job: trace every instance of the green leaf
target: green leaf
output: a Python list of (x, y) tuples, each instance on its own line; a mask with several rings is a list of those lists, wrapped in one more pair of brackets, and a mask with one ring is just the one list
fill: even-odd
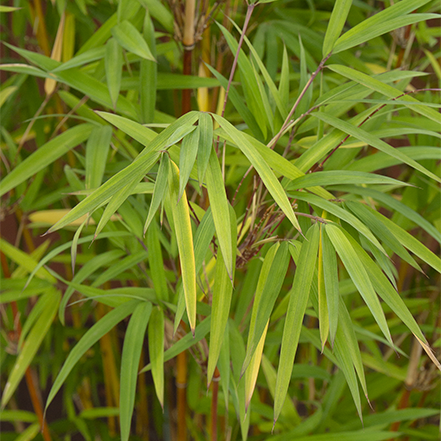
[[(395, 98), (400, 97), (398, 102), (406, 106), (411, 110), (415, 111), (437, 123), (441, 123), (441, 116), (436, 110), (428, 107), (413, 97), (408, 95), (404, 96), (402, 91), (381, 81), (382, 77), (378, 77), (378, 78), (364, 74), (346, 66), (336, 65), (329, 65), (328, 68), (337, 73), (370, 89), (378, 92), (390, 98)], [(404, 2), (401, 0), (400, 4)]]
[(119, 24), (112, 28), (112, 34), (113, 36), (123, 48), (147, 60), (156, 61), (152, 54), (148, 45), (146, 41), (135, 27), (128, 21), (124, 20)]
[(156, 295), (159, 300), (168, 301), (169, 294), (167, 285), (167, 281), (159, 236), (159, 229), (158, 225), (155, 221), (148, 230), (147, 235), (147, 248), (149, 252), (149, 263), (152, 280)]
[(0, 190), (0, 196), (5, 194), (50, 164), (87, 139), (95, 126), (91, 124), (81, 124), (68, 130), (40, 147), (16, 167), (2, 180), (2, 184)]
[(334, 4), (333, 10), (330, 18), (328, 24), (323, 44), (322, 54), (324, 58), (326, 56), (333, 50), (335, 43), (339, 37), (346, 21), (349, 11), (352, 5), (352, 0), (336, 0)]
[(200, 130), (198, 125), (196, 129), (191, 132), (183, 138), (181, 147), (180, 152), (180, 160), (179, 164), (180, 170), (180, 174), (179, 191), (178, 200), (181, 197), (186, 186), (195, 162), (199, 146)]
[(208, 113), (204, 112), (200, 114), (199, 121), (199, 129), (200, 131), (197, 162), (199, 184), (201, 187), (205, 177), (205, 175), (208, 165), (213, 144), (213, 121), (211, 117)]
[[(196, 344), (200, 341), (208, 334), (210, 330), (210, 326), (211, 316), (206, 318), (196, 327), (194, 335), (190, 333), (187, 334), (176, 342), (174, 345), (165, 351), (164, 356), (164, 362), (166, 362), (177, 356), (181, 352), (186, 350)], [(148, 371), (152, 368), (150, 363), (139, 372), (142, 373)]]
[(294, 180), (288, 185), (287, 190), (293, 190), (317, 186), (322, 186), (344, 184), (357, 184), (361, 185), (378, 184), (401, 185), (405, 186), (410, 184), (387, 177), (375, 174), (359, 172), (351, 172), (343, 170), (333, 170), (331, 171), (324, 171), (308, 174)]
[(295, 228), (300, 231), (300, 227), (291, 205), (283, 188), (266, 162), (256, 150), (251, 148), (244, 135), (227, 121), (223, 118), (214, 114), (213, 116), (221, 127), (223, 128), (234, 141), (240, 150), (244, 153), (256, 170), (270, 193), (276, 202)]
[(112, 134), (112, 130), (110, 126), (101, 126), (93, 129), (87, 142), (86, 149), (86, 162), (85, 166), (86, 174), (85, 185), (87, 189), (97, 188), (101, 185), (104, 174)]
[(3, 409), (11, 398), (18, 386), (24, 375), (26, 370), (33, 360), (41, 344), (49, 329), (56, 314), (61, 297), (59, 292), (51, 287), (43, 297), (51, 300), (44, 302), (46, 306), (38, 318), (28, 336), (16, 360), (3, 391), (1, 406)]
[(164, 315), (163, 310), (159, 307), (154, 307), (151, 318), (148, 331), (149, 345), (149, 352), (152, 368), (152, 373), (156, 394), (160, 403), (162, 408), (164, 409), (164, 335), (165, 331), (164, 324)]
[[(221, 250), (219, 250), (217, 255), (216, 270), (213, 287), (210, 337), (210, 341), (207, 372), (207, 388), (209, 387), (216, 367), (223, 342), (225, 338), (225, 332), (229, 314), (233, 289), (233, 284), (227, 271)], [(230, 205), (230, 215), (231, 223), (230, 227), (232, 236), (236, 233), (236, 218), (234, 210)], [(235, 245), (233, 251), (233, 256), (237, 255)], [(232, 277), (234, 278), (234, 266)]]
[(146, 147), (157, 135), (156, 132), (136, 122), (121, 116), (105, 112), (97, 111), (96, 113), (104, 119), (112, 124)]
[(315, 112), (312, 115), (319, 119), (356, 138), (390, 155), (391, 156), (396, 158), (414, 168), (429, 177), (441, 183), (441, 178), (437, 176), (415, 161), (375, 136), (360, 128), (353, 125), (348, 122), (339, 119), (326, 113), (320, 112), (321, 113)]
[(52, 70), (53, 73), (69, 69), (87, 64), (101, 59), (105, 57), (106, 49), (104, 46), (100, 47), (94, 48), (82, 53), (63, 63), (59, 66)]
[(185, 191), (180, 199), (178, 198), (179, 186), (179, 169), (173, 161), (170, 161), (169, 185), (170, 195), (170, 200), (173, 216), (174, 228), (178, 246), (186, 308), (191, 330), (193, 334), (196, 326), (196, 275), (193, 242), (193, 238), (189, 210), (186, 193)]
[(316, 264), (319, 241), (319, 226), (316, 224), (307, 231), (306, 239), (303, 243), (300, 253), (292, 287), (289, 294), (289, 301), (283, 333), (279, 365), (277, 377), (274, 408), (274, 422), (277, 420), (283, 407), (291, 377), (292, 369), (301, 331), (302, 323), (308, 301), (314, 271)]
[(339, 297), (338, 274), (338, 265), (335, 251), (327, 235), (323, 233), (323, 226), (321, 229), (321, 241), (323, 265), (324, 285), (326, 296), (327, 308), (329, 316), (329, 328), (331, 344), (333, 347), (338, 324), (338, 315), (340, 296)]
[(304, 192), (290, 192), (290, 196), (307, 202), (324, 210), (343, 220), (355, 228), (360, 233), (364, 236), (377, 248), (385, 255), (387, 255), (384, 249), (377, 239), (367, 227), (356, 217), (346, 210), (342, 208), (335, 203), (322, 199), (317, 196)]
[(113, 38), (108, 40), (106, 45), (105, 58), (106, 76), (107, 84), (110, 95), (113, 104), (114, 110), (117, 103), (121, 85), (122, 71), (123, 63), (122, 50), (118, 42)]
[(373, 210), (363, 204), (349, 201), (345, 205), (370, 228), (383, 243), (402, 259), (418, 270), (422, 272), (421, 268), (409, 254), (395, 237), (395, 236), (391, 234), (389, 230), (382, 222), (378, 221), (372, 213)]
[(55, 380), (53, 384), (46, 402), (45, 410), (46, 410), (65, 381), (70, 372), (87, 350), (95, 344), (100, 338), (106, 334), (121, 321), (133, 312), (139, 303), (139, 300), (132, 300), (122, 304), (108, 313), (98, 322), (93, 325), (84, 335), (81, 339), (70, 352)]
[(257, 286), (251, 316), (246, 355), (242, 369), (242, 375), (246, 369), (260, 341), (265, 328), (268, 326), (269, 319), (282, 286), (284, 282), (290, 259), (288, 245), (285, 241), (280, 244), (276, 242), (267, 253), (262, 267)]
[(146, 330), (152, 310), (152, 306), (150, 302), (141, 302), (136, 307), (133, 312), (126, 331), (121, 358), (120, 393), (119, 411), (121, 434), (121, 440), (126, 441), (129, 439), (131, 428), (131, 422), (135, 400), (136, 388), (139, 364)]
[(403, 0), (370, 17), (357, 25), (344, 34), (336, 41), (333, 52), (335, 54), (366, 42), (374, 38), (392, 31), (399, 28), (404, 27), (422, 21), (426, 21), (439, 18), (438, 14), (415, 14), (403, 15), (407, 12), (413, 11), (421, 5), (426, 3), (431, 0)]
[(232, 237), (229, 206), (223, 181), (220, 166), (216, 155), (214, 149), (212, 149), (206, 174), (207, 189), (215, 227), (225, 266), (231, 280), (232, 280), (234, 264), (233, 255), (233, 243), (237, 241), (235, 236)]
[[(191, 111), (172, 124), (159, 135), (154, 138), (152, 142), (148, 142), (146, 147), (131, 164), (113, 176), (74, 208), (62, 219), (53, 226), (49, 231), (51, 232), (63, 227), (74, 220), (95, 209), (106, 202), (111, 197), (120, 190), (127, 186), (127, 180), (134, 176), (142, 176), (143, 173), (147, 173), (156, 162), (159, 156), (156, 152), (163, 148), (166, 141), (176, 130), (181, 124), (192, 123), (197, 119), (197, 113)], [(102, 114), (103, 118), (108, 118), (108, 114)], [(114, 118), (109, 118), (112, 123), (114, 122)], [(134, 125), (127, 124), (129, 127)], [(123, 124), (127, 123), (126, 119)], [(122, 122), (120, 118), (119, 122)]]
[[(140, 101), (140, 108), (143, 123), (152, 123), (154, 119), (156, 103), (157, 79), (157, 63), (149, 60), (142, 59), (140, 62), (139, 87)], [(156, 57), (156, 43), (155, 39), (154, 26), (148, 10), (146, 11), (144, 22), (143, 36), (148, 43), (153, 56)]]
[(342, 261), (351, 278), (375, 319), (387, 340), (392, 344), (392, 340), (385, 316), (377, 295), (374, 290), (370, 279), (356, 252), (346, 237), (338, 226), (331, 224), (327, 224), (325, 230)]

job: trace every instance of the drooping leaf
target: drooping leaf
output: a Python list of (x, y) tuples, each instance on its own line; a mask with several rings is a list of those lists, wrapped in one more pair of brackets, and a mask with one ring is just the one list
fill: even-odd
[[(18, 386), (40, 346), (49, 329), (56, 314), (61, 296), (59, 291), (50, 288), (46, 294), (39, 300), (45, 302), (45, 307), (29, 333), (9, 376), (6, 384), (4, 388), (0, 407), (4, 408), (11, 398)], [(51, 301), (43, 301), (49, 297)]]
[(122, 320), (132, 313), (133, 313), (140, 300), (132, 300), (119, 306), (108, 313), (99, 321), (88, 330), (81, 339), (70, 352), (55, 380), (49, 393), (46, 403), (45, 410), (50, 405), (53, 399), (65, 381), (67, 377), (84, 353), (104, 335), (107, 333)]
[(163, 310), (159, 307), (152, 308), (153, 309), (149, 325), (148, 333), (149, 341), (149, 353), (152, 366), (152, 373), (156, 394), (162, 408), (164, 408), (164, 328), (164, 315)]
[(291, 377), (292, 368), (300, 336), (301, 327), (307, 304), (316, 262), (319, 242), (319, 228), (317, 223), (308, 230), (300, 252), (299, 261), (295, 274), (293, 284), (289, 296), (289, 301), (283, 333), (279, 365), (277, 377), (274, 407), (274, 422), (278, 419), (284, 403)]
[(180, 199), (178, 198), (179, 186), (179, 169), (173, 161), (170, 161), (169, 178), (169, 192), (170, 202), (173, 214), (174, 227), (179, 251), (179, 258), (180, 262), (186, 308), (191, 330), (193, 334), (196, 326), (196, 275), (194, 255), (193, 240), (189, 210), (185, 191)]
[(152, 310), (152, 306), (150, 302), (141, 302), (136, 307), (133, 312), (126, 331), (122, 352), (121, 359), (120, 392), (119, 412), (121, 432), (121, 440), (128, 441), (130, 434), (131, 422), (135, 400), (137, 378), (139, 363), (143, 345), (144, 337)]

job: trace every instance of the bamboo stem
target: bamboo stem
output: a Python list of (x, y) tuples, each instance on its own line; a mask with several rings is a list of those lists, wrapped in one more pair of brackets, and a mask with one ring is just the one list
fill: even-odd
[(220, 374), (217, 367), (216, 368), (213, 376), (212, 385), (212, 389), (211, 412), (211, 436), (210, 441), (217, 441), (217, 437), (218, 403), (218, 394), (219, 386)]

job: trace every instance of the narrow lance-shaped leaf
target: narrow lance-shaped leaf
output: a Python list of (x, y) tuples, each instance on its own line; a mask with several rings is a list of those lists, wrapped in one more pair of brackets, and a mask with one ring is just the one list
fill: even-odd
[(62, 386), (70, 372), (87, 350), (121, 321), (133, 312), (139, 303), (138, 299), (126, 302), (109, 312), (98, 322), (89, 329), (71, 351), (56, 378), (49, 393), (46, 404), (45, 409), (47, 409), (57, 393)]
[(421, 20), (427, 20), (431, 17), (417, 17), (418, 15), (425, 16), (432, 14), (417, 14), (405, 15), (411, 12), (430, 1), (431, 0), (402, 0), (363, 21), (344, 34), (336, 41), (333, 52), (337, 53), (350, 48), (361, 44), (369, 40), (398, 28), (403, 27)]
[(129, 21), (125, 20), (124, 21), (112, 28), (112, 34), (121, 46), (127, 50), (147, 60), (155, 61), (155, 60), (147, 43), (137, 29)]
[(338, 265), (335, 251), (328, 237), (324, 232), (322, 227), (321, 241), (323, 265), (324, 285), (326, 296), (327, 307), (329, 316), (329, 328), (331, 344), (333, 346), (338, 324), (339, 300), (340, 302), (338, 279)]
[(189, 210), (186, 193), (185, 191), (180, 199), (178, 199), (179, 185), (179, 169), (173, 161), (170, 161), (169, 186), (170, 201), (173, 214), (174, 227), (178, 246), (186, 308), (191, 330), (194, 336), (196, 321), (196, 276), (194, 255), (193, 240)]
[(329, 54), (332, 50), (336, 41), (338, 39), (346, 21), (348, 14), (352, 4), (352, 0), (336, 0), (334, 4), (333, 10), (328, 24), (325, 36), (323, 43), (322, 55), (324, 57)]
[(107, 84), (109, 91), (110, 97), (112, 101), (115, 110), (120, 90), (121, 84), (123, 61), (122, 54), (122, 49), (116, 39), (112, 38), (107, 41), (105, 55), (106, 76)]
[(359, 127), (353, 125), (346, 121), (344, 121), (324, 112), (319, 113), (315, 111), (312, 115), (323, 121), (368, 144), (389, 155), (398, 159), (404, 163), (414, 168), (429, 177), (441, 183), (441, 178), (428, 170), (420, 164), (406, 155), (402, 152), (394, 148), (377, 137)]
[[(153, 61), (142, 59), (140, 63), (139, 90), (140, 96), (140, 106), (142, 121), (144, 123), (150, 123), (154, 122), (154, 118), (156, 103), (157, 79), (157, 63)], [(143, 36), (148, 43), (153, 57), (156, 57), (156, 45), (153, 22), (150, 17), (149, 10), (146, 10), (144, 22)]]
[(152, 312), (151, 320), (150, 320), (148, 332), (149, 344), (149, 352), (152, 368), (152, 373), (156, 394), (162, 408), (164, 408), (164, 331), (164, 315), (163, 310), (159, 307), (155, 307)]
[[(230, 311), (231, 300), (233, 288), (233, 284), (226, 269), (221, 250), (218, 250), (216, 265), (215, 279), (213, 288), (210, 339), (207, 373), (207, 388), (209, 387), (216, 367), (223, 342), (225, 338), (225, 331)], [(230, 205), (230, 227), (232, 236), (235, 237), (236, 229), (236, 218), (234, 210)], [(233, 243), (233, 255), (235, 258), (236, 252), (236, 247)], [(233, 269), (233, 279), (234, 277), (234, 267)]]
[(197, 164), (199, 184), (201, 187), (204, 180), (209, 161), (213, 143), (213, 121), (210, 115), (204, 112), (200, 114), (199, 121), (199, 127), (200, 131), (198, 153), (197, 160)]
[(95, 126), (91, 124), (81, 124), (68, 130), (40, 147), (33, 153), (16, 167), (2, 180), (2, 184), (0, 188), (0, 197), (44, 168), (87, 139)]
[(212, 148), (206, 175), (207, 188), (215, 227), (217, 236), (222, 253), (223, 258), (228, 274), (231, 280), (233, 276), (233, 252), (232, 241), (234, 240), (231, 235), (229, 209), (229, 205), (226, 194), (221, 171), (218, 159), (213, 148)]
[(85, 183), (86, 189), (93, 189), (98, 187), (101, 185), (105, 170), (112, 133), (112, 128), (108, 126), (94, 128), (86, 144), (86, 161), (85, 168), (86, 174)]
[(318, 305), (319, 325), (320, 337), (322, 345), (322, 351), (327, 341), (329, 331), (329, 314), (326, 296), (326, 292), (324, 275), (323, 252), (323, 229), (321, 224), (320, 227), (319, 255), (318, 260)]
[[(162, 133), (149, 140), (141, 137), (140, 142), (147, 146), (131, 164), (113, 176), (74, 208), (61, 220), (48, 231), (53, 232), (85, 214), (95, 209), (104, 203), (117, 192), (127, 185), (127, 180), (140, 173), (147, 173), (156, 162), (159, 156), (158, 152), (170, 137), (183, 124), (192, 124), (196, 120), (198, 116), (196, 112), (189, 112), (164, 130)], [(136, 130), (140, 127), (146, 131), (135, 130), (135, 134), (144, 133), (151, 134), (151, 131), (132, 121), (106, 113), (100, 111), (100, 116), (116, 125), (121, 123), (130, 133), (135, 126)]]
[(190, 174), (195, 162), (197, 153), (198, 152), (200, 132), (199, 126), (197, 126), (196, 129), (183, 138), (181, 145), (180, 154), (180, 163), (179, 161), (180, 172), (179, 193), (178, 198), (181, 197), (190, 176)]
[(276, 202), (295, 228), (300, 231), (300, 227), (292, 207), (282, 186), (275, 176), (273, 172), (270, 168), (267, 163), (257, 151), (249, 145), (244, 135), (226, 120), (218, 115), (213, 115), (213, 116), (221, 127), (229, 134), (240, 150), (244, 153), (258, 173), (269, 192)]
[(392, 340), (385, 316), (377, 295), (374, 290), (370, 279), (356, 252), (339, 227), (333, 224), (326, 224), (326, 232), (356, 287), (367, 305), (387, 340), (392, 344)]
[(434, 355), (432, 350), (428, 344), (426, 339), (411, 313), (396, 290), (392, 286), (384, 274), (376, 264), (372, 260), (358, 243), (347, 233), (343, 231), (343, 232), (353, 247), (370, 276), (373, 285), (376, 291), (395, 313), (411, 331), (420, 343), (427, 354), (437, 367), (437, 368), (441, 370), (441, 365)]
[(120, 418), (121, 438), (122, 441), (128, 441), (130, 434), (131, 422), (135, 400), (139, 363), (143, 346), (144, 337), (149, 319), (152, 309), (152, 304), (149, 302), (142, 302), (137, 305), (129, 322), (125, 336), (121, 359), (120, 391), (119, 414)]
[(268, 322), (274, 306), (284, 281), (290, 260), (288, 244), (283, 241), (281, 244), (277, 243), (271, 247), (266, 256), (261, 271), (255, 295), (250, 324), (246, 355), (242, 369), (242, 373), (245, 371), (258, 344), (261, 340), (261, 336)]
[(168, 188), (169, 164), (169, 158), (168, 154), (163, 154), (161, 160), (158, 171), (152, 198), (147, 218), (144, 227), (144, 236), (155, 214), (159, 207), (163, 203), (164, 197)]
[(4, 388), (1, 403), (1, 408), (4, 408), (14, 393), (33, 359), (49, 329), (55, 316), (61, 296), (58, 290), (51, 288), (38, 302), (44, 302), (45, 298), (51, 297), (50, 302), (45, 302), (46, 306), (35, 323), (20, 351), (10, 375)]
[(257, 345), (245, 374), (245, 412), (247, 412), (254, 391), (261, 362), (269, 322), (268, 320), (261, 336), (260, 340)]
[(290, 380), (295, 356), (299, 340), (302, 323), (306, 308), (317, 258), (318, 247), (319, 243), (319, 226), (316, 224), (308, 230), (300, 252), (299, 261), (295, 274), (293, 284), (290, 295), (283, 333), (279, 366), (277, 377), (274, 408), (274, 423), (278, 419), (286, 397)]

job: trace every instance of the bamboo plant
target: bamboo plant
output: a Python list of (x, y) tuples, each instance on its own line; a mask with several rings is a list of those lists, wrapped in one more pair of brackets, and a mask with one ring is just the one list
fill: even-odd
[[(0, 189), (3, 217), (1, 245), (2, 381), (1, 420), (8, 423), (3, 439), (67, 439), (79, 433), (84, 439), (339, 440), (438, 439), (439, 396), (439, 311), (441, 199), (439, 84), (441, 80), (437, 2), (428, 0), (374, 1), (234, 1), (87, 0), (17, 1), (0, 8), (4, 57), (0, 67), (4, 80), (0, 90), (2, 180)], [(23, 408), (20, 384), (24, 378), (34, 411)]]

